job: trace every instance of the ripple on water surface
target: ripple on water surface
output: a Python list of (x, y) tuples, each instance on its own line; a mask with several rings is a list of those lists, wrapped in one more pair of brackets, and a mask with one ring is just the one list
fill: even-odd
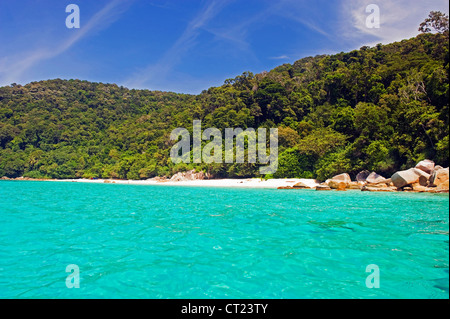
[[(449, 236), (449, 195), (427, 194), (346, 192), (282, 191), (263, 189), (203, 188), (43, 182), (23, 182), (1, 181), (0, 189), (0, 298), (449, 298)], [(70, 263), (80, 267), (80, 289), (66, 289), (66, 269)], [(380, 270), (380, 289), (366, 288), (366, 266), (376, 264)]]

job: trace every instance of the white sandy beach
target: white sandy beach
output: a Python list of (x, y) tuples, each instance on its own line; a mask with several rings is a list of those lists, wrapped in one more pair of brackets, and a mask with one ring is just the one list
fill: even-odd
[(304, 184), (313, 188), (319, 184), (315, 179), (274, 179), (264, 180), (253, 178), (249, 179), (216, 179), (177, 181), (172, 181), (168, 180), (164, 182), (152, 180), (124, 180), (98, 179), (94, 180), (88, 179), (71, 179), (59, 180), (57, 181), (70, 182), (95, 183), (128, 184), (133, 185), (148, 185), (171, 186), (187, 186), (210, 187), (227, 187), (250, 188), (265, 188), (276, 189), (279, 187), (292, 186), (300, 182), (304, 183)]

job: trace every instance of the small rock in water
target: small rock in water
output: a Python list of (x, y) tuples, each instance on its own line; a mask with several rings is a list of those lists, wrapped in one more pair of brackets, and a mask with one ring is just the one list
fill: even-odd
[(326, 185), (317, 185), (315, 189), (318, 191), (326, 191), (331, 190), (331, 187), (330, 187)]
[(312, 188), (302, 182), (300, 182), (292, 186), (295, 188), (302, 189), (310, 189)]
[(281, 186), (276, 189), (295, 189), (291, 186)]

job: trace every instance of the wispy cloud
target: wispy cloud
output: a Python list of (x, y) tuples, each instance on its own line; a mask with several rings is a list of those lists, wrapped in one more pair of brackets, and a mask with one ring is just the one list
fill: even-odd
[[(232, 54), (239, 54), (241, 59), (243, 55), (254, 62), (259, 60), (258, 55), (253, 51), (250, 43), (252, 34), (261, 26), (265, 26), (267, 21), (272, 17), (291, 20), (323, 36), (331, 37), (331, 35), (324, 30), (308, 16), (308, 12), (304, 13), (304, 9), (308, 7), (308, 2), (295, 0), (267, 1), (260, 10), (255, 10), (255, 12), (240, 19), (229, 21), (224, 24), (212, 23), (225, 7), (234, 1), (218, 0), (213, 0), (201, 10), (193, 20), (189, 22), (183, 33), (172, 46), (170, 49), (165, 52), (159, 60), (147, 66), (142, 70), (135, 72), (124, 81), (124, 85), (128, 87), (139, 88), (147, 88), (154, 89), (160, 86), (161, 83), (168, 81), (168, 77), (174, 78), (177, 73), (176, 66), (180, 64), (187, 53), (195, 47), (197, 38), (201, 32), (206, 32), (214, 36), (215, 41), (228, 44), (227, 49)], [(269, 58), (275, 60), (286, 60), (291, 58), (287, 55), (281, 55)]]
[(282, 56), (270, 57), (270, 59), (277, 60), (283, 60), (290, 59), (290, 57), (286, 55), (280, 55)]
[(283, 1), (278, 1), (272, 13), (274, 14), (293, 21), (298, 23), (312, 31), (327, 37), (331, 37), (330, 36), (329, 32), (325, 31), (320, 22), (320, 12), (317, 12), (316, 7), (310, 5), (309, 1), (289, 0), (281, 0)]
[(206, 29), (211, 33), (220, 38), (231, 41), (238, 46), (241, 51), (251, 51), (248, 43), (246, 39), (249, 35), (249, 31), (252, 26), (265, 25), (268, 20), (272, 17), (276, 17), (293, 21), (301, 25), (301, 27), (305, 27), (314, 32), (330, 38), (333, 37), (320, 26), (319, 23), (315, 22), (311, 18), (311, 7), (308, 7), (308, 2), (296, 0), (283, 0), (279, 1), (269, 1), (267, 7), (251, 16), (246, 16), (242, 22), (233, 21), (232, 25), (228, 27), (219, 30), (215, 29)]
[(3, 57), (0, 61), (0, 85), (8, 85), (14, 82), (21, 82), (22, 76), (35, 65), (42, 61), (54, 58), (65, 52), (82, 39), (97, 31), (105, 28), (115, 21), (131, 2), (129, 1), (113, 0), (106, 5), (82, 26), (74, 31), (72, 36), (61, 41), (53, 47), (37, 47), (28, 52), (15, 52), (7, 57)]
[(153, 82), (156, 80), (161, 81), (170, 73), (177, 64), (181, 62), (183, 57), (196, 43), (196, 39), (199, 35), (202, 28), (206, 27), (207, 23), (220, 13), (223, 8), (230, 3), (230, 1), (222, 0), (213, 0), (203, 7), (197, 15), (190, 21), (182, 34), (175, 42), (168, 51), (166, 51), (160, 59), (155, 63), (149, 65), (142, 70), (134, 74), (125, 81), (125, 85), (129, 87), (138, 88), (151, 87)]
[[(419, 33), (418, 28), (420, 24), (427, 16), (430, 11), (435, 10), (439, 10), (448, 13), (448, 0), (423, 0), (419, 1), (403, 0), (379, 0), (375, 2), (372, 0), (347, 0), (342, 2), (340, 33), (344, 40), (357, 42), (361, 45), (372, 45), (378, 43), (389, 43), (416, 36)], [(380, 28), (368, 28), (366, 25), (366, 19), (368, 15), (365, 8), (371, 3), (376, 3), (380, 9)]]

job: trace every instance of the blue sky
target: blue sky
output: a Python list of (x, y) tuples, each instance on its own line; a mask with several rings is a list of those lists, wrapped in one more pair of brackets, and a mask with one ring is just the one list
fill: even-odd
[[(176, 1), (162, 0), (28, 0), (0, 1), (0, 86), (16, 83), (24, 84), (34, 81), (58, 78), (67, 79), (73, 78), (106, 83), (114, 83), (128, 87), (196, 94), (209, 87), (222, 85), (225, 79), (237, 76), (246, 70), (256, 73), (271, 69), (284, 63), (292, 63), (303, 57), (349, 51), (365, 45), (388, 43), (415, 36), (419, 25), (431, 10), (439, 10), (448, 14), (448, 2), (444, 0), (379, 0), (319, 0), (315, 1), (297, 0), (180, 0)], [(374, 3), (380, 7), (380, 29), (368, 29), (365, 24), (367, 5)], [(64, 23), (68, 15), (65, 11), (66, 6), (73, 3), (80, 7), (80, 29), (68, 29)]]

